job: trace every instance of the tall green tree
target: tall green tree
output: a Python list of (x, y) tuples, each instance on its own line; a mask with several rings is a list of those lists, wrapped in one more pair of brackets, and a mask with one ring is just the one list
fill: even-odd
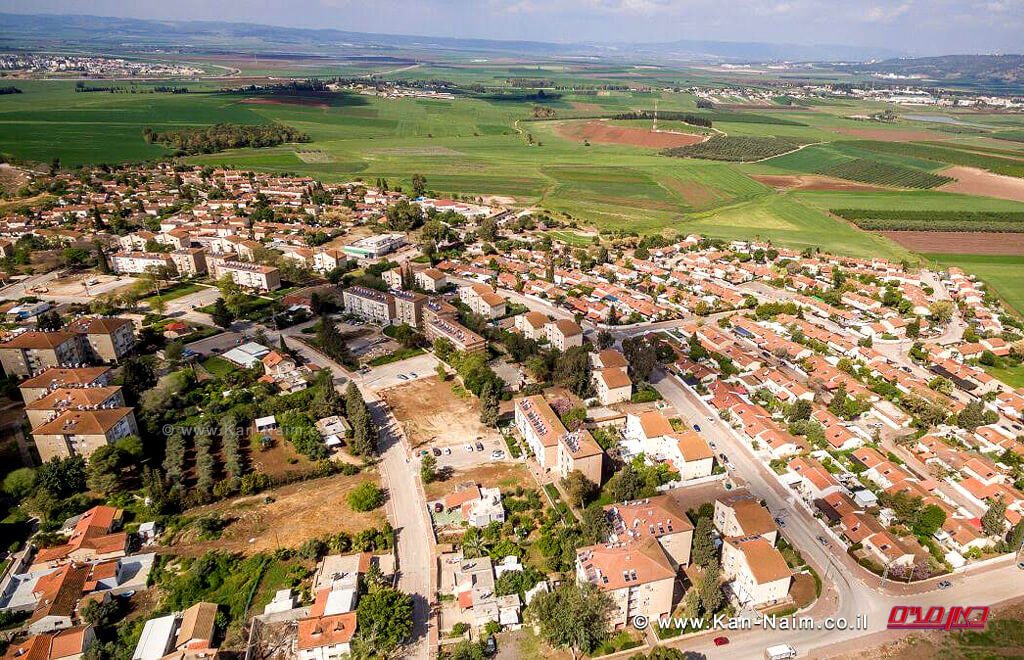
[(217, 298), (214, 304), (214, 308), (211, 314), (211, 318), (216, 325), (225, 329), (229, 328), (235, 319), (235, 314), (231, 311), (223, 298)]
[(713, 522), (711, 517), (703, 516), (698, 518), (693, 537), (692, 561), (697, 564), (703, 567), (710, 565), (715, 558), (716, 554), (713, 535)]
[(528, 613), (533, 623), (539, 627), (542, 638), (554, 647), (569, 649), (574, 659), (581, 654), (590, 654), (607, 638), (609, 631), (609, 618), (614, 606), (610, 596), (589, 582), (581, 584), (571, 579), (552, 591), (537, 595), (529, 606)]
[(356, 636), (371, 642), (377, 657), (391, 657), (395, 650), (408, 639), (412, 632), (413, 620), (413, 602), (412, 597), (393, 588), (386, 587), (371, 591), (360, 598), (357, 610), (358, 626)]

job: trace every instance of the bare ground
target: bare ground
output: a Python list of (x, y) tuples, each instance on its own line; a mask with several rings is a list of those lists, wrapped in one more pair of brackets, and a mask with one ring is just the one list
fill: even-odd
[(193, 528), (186, 528), (173, 539), (171, 552), (177, 554), (199, 555), (211, 550), (221, 550), (250, 554), (282, 548), (295, 548), (308, 539), (342, 532), (353, 533), (384, 525), (384, 508), (362, 513), (352, 510), (347, 503), (347, 495), (353, 488), (367, 481), (379, 482), (377, 475), (371, 471), (352, 476), (339, 475), (292, 484), (251, 496), (241, 497), (190, 510), (189, 514), (199, 516), (218, 514), (231, 521), (217, 540), (199, 541)]
[(751, 175), (751, 177), (761, 183), (777, 189), (788, 190), (800, 189), (805, 190), (838, 191), (876, 191), (885, 190), (885, 188), (872, 185), (817, 175)]
[(600, 144), (614, 144), (653, 148), (664, 148), (684, 146), (702, 142), (708, 138), (704, 135), (669, 132), (654, 132), (649, 129), (618, 126), (601, 121), (595, 121), (561, 123), (555, 129), (557, 134), (564, 138), (577, 141), (584, 140)]
[(941, 175), (953, 177), (957, 180), (937, 188), (937, 190), (972, 195), (992, 197), (1015, 201), (1024, 201), (1024, 179), (996, 174), (981, 169), (959, 166), (954, 166), (941, 171)]
[(945, 232), (907, 231), (884, 231), (879, 233), (912, 251), (930, 253), (1001, 255), (1024, 255), (1024, 233)]
[(411, 383), (384, 390), (380, 393), (402, 425), (413, 449), (428, 443), (440, 446), (449, 445), (461, 445), (479, 438), (496, 439), (497, 432), (479, 422), (480, 411), (478, 402), (471, 394), (462, 399), (452, 392), (451, 382), (441, 383), (434, 377), (418, 379)]

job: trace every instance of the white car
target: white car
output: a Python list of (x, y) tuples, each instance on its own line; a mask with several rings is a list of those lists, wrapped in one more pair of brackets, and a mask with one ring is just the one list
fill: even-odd
[(504, 458), (505, 454), (503, 450), (498, 449), (491, 452), (491, 458), (495, 460), (499, 460)]
[(397, 377), (399, 379), (404, 381), (409, 379), (408, 378), (405, 374), (398, 374)]
[(465, 448), (468, 452), (472, 452), (474, 451), (474, 447), (470, 444), (466, 444), (465, 447)]
[(446, 455), (450, 455), (452, 452), (450, 447), (446, 447), (443, 449), (443, 453)]

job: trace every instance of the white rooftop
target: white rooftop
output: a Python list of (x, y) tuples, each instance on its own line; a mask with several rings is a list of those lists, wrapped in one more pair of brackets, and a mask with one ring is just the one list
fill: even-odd
[(138, 644), (131, 660), (158, 660), (168, 653), (176, 626), (176, 616), (172, 614), (148, 620), (145, 625)]

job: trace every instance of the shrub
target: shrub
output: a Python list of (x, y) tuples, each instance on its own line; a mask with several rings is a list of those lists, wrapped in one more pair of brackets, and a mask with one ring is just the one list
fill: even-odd
[(354, 489), (348, 494), (347, 500), (352, 509), (359, 512), (367, 512), (382, 506), (385, 498), (383, 490), (371, 482), (365, 482)]

